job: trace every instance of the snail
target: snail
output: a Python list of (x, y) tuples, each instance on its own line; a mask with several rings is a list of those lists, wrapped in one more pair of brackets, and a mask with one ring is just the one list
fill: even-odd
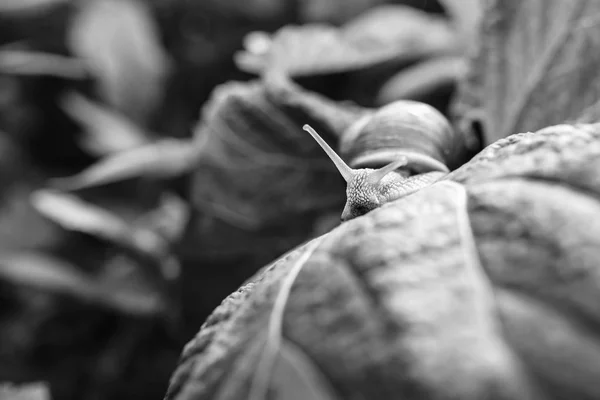
[(424, 103), (414, 101), (400, 100), (389, 104), (364, 116), (350, 126), (343, 134), (340, 142), (341, 154), (350, 160), (349, 165), (324, 141), (312, 127), (304, 125), (303, 129), (310, 134), (330, 158), (347, 184), (346, 194), (347, 198), (341, 217), (343, 222), (367, 213), (382, 205), (410, 194), (436, 181), (451, 170), (447, 167), (460, 158), (464, 146), (460, 136), (454, 132), (447, 119), (436, 109)]

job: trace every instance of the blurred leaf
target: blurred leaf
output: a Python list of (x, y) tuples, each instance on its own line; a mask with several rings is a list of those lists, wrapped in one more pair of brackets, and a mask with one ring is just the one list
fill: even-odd
[(515, 0), (493, 1), (486, 9), (482, 21), (481, 46), (472, 66), (468, 81), (462, 87), (455, 105), (455, 113), (460, 116), (459, 123), (462, 130), (476, 130), (479, 123), (483, 126), (486, 145), (514, 133), (533, 131), (549, 125), (575, 119), (600, 99), (600, 38), (600, 27), (596, 17), (600, 11), (600, 2), (594, 1), (531, 0), (526, 2)]
[(123, 313), (138, 315), (152, 315), (162, 311), (164, 304), (157, 291), (143, 284), (136, 275), (133, 279), (115, 279), (110, 276), (102, 276), (98, 278), (82, 272), (76, 267), (66, 261), (45, 253), (30, 251), (31, 252), (13, 253), (4, 251), (0, 256), (0, 278), (16, 284), (29, 286), (73, 296), (80, 299), (114, 309)]
[(478, 34), (479, 25), (483, 11), (483, 0), (440, 0), (443, 5), (452, 18), (456, 28), (460, 33), (462, 41), (467, 49), (471, 50), (478, 37), (477, 32)]
[(60, 225), (67, 230), (73, 230), (82, 232), (117, 242), (121, 241), (124, 236), (127, 236), (130, 230), (128, 224), (121, 218), (101, 208), (85, 202), (75, 196), (53, 190), (44, 189), (33, 192), (31, 196), (31, 201), (36, 210), (46, 217)]
[(314, 24), (284, 27), (274, 34), (269, 52), (262, 54), (243, 52), (237, 54), (235, 59), (239, 68), (248, 72), (258, 73), (273, 69), (281, 71), (291, 76), (313, 75), (355, 70), (391, 61), (408, 61), (430, 56), (457, 53), (459, 43), (446, 20), (409, 7), (394, 5), (385, 5), (373, 9), (340, 28), (326, 25)]
[[(165, 255), (168, 246), (163, 238), (154, 231), (155, 227), (142, 226), (128, 223), (119, 216), (69, 194), (53, 190), (46, 189), (34, 192), (31, 197), (31, 202), (38, 212), (66, 229), (86, 233), (108, 241), (117, 245), (131, 249), (145, 255), (161, 258)], [(185, 221), (175, 221), (183, 225)]]
[(164, 83), (168, 70), (168, 59), (159, 39), (157, 28), (145, 2), (136, 0), (88, 0), (80, 4), (80, 10), (73, 20), (68, 39), (72, 51), (90, 65), (100, 83), (100, 92), (105, 102), (138, 124), (144, 125), (163, 95)]
[(174, 177), (189, 171), (193, 168), (197, 155), (197, 150), (192, 141), (172, 139), (163, 139), (155, 142), (108, 156), (81, 172), (71, 177), (52, 179), (49, 184), (65, 190), (76, 190), (110, 183), (122, 180), (140, 177), (155, 178), (160, 179)]
[(43, 383), (30, 383), (18, 385), (0, 383), (0, 400), (51, 400), (50, 390), (47, 384)]
[(382, 0), (304, 0), (298, 4), (300, 20), (304, 23), (311, 22), (343, 23), (352, 18), (356, 17), (369, 9), (382, 3)]
[(434, 92), (441, 87), (449, 86), (457, 82), (466, 75), (466, 61), (461, 57), (436, 57), (419, 63), (414, 66), (408, 67), (399, 72), (381, 85), (376, 98), (376, 104), (381, 106), (402, 99), (410, 99), (417, 100), (430, 93)]
[(73, 0), (0, 0), (0, 14), (15, 15), (20, 15), (40, 12), (52, 7), (63, 4), (69, 3)]
[(166, 192), (161, 197), (160, 202), (156, 210), (151, 211), (135, 222), (135, 226), (139, 229), (146, 228), (158, 233), (170, 242), (174, 242), (181, 238), (190, 215), (190, 207), (185, 201), (178, 196), (174, 194)]
[(97, 155), (105, 155), (135, 148), (149, 143), (148, 134), (139, 128), (125, 117), (110, 109), (92, 101), (79, 94), (72, 92), (62, 98), (61, 105), (64, 111), (73, 119), (84, 126), (85, 135), (82, 141), (82, 146), (91, 153)]
[(70, 79), (83, 79), (87, 77), (88, 73), (84, 64), (79, 60), (59, 55), (39, 52), (31, 50), (24, 50), (8, 48), (6, 47), (0, 47), (0, 73), (4, 74), (21, 75), (47, 75)]

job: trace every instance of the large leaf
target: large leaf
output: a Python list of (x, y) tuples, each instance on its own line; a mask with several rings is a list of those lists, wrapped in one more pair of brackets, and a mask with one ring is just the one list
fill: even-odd
[(489, 3), (483, 17), (479, 50), (473, 61), (471, 77), (465, 84), (457, 101), (456, 110), (461, 117), (460, 124), (464, 129), (472, 129), (475, 122), (482, 123), (486, 144), (514, 133), (538, 130), (546, 126), (576, 119), (585, 110), (599, 100), (600, 79), (597, 72), (600, 67), (600, 43), (597, 39), (600, 35), (600, 25), (594, 22), (594, 18), (600, 11), (600, 3), (596, 1), (575, 0), (571, 1), (557, 0), (496, 0)]
[(600, 181), (597, 172), (600, 167), (600, 124), (552, 126), (536, 133), (513, 135), (485, 149), (473, 160), (435, 184), (353, 220), (291, 252), (258, 273), (211, 315), (194, 341), (186, 349), (171, 383), (166, 399), (284, 399), (300, 380), (295, 369), (274, 370), (288, 343), (303, 351), (295, 357), (311, 375), (326, 379), (324, 387), (317, 379), (318, 398), (435, 399), (482, 399), (597, 398), (600, 394), (600, 339), (594, 327), (600, 322), (600, 271), (597, 261), (600, 256)]

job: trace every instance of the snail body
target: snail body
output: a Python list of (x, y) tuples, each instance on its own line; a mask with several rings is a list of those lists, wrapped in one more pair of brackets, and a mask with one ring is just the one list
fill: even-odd
[(381, 205), (405, 196), (431, 184), (450, 171), (447, 165), (452, 163), (460, 152), (460, 138), (455, 134), (446, 118), (434, 108), (426, 104), (413, 101), (397, 101), (359, 119), (342, 136), (340, 145), (342, 155), (350, 160), (348, 164), (308, 125), (303, 126), (324, 150), (347, 183), (346, 194), (347, 200), (340, 220), (346, 221), (367, 213)]

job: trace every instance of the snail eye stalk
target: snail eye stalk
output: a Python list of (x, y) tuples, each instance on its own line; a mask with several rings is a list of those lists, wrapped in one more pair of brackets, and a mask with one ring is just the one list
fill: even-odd
[(339, 156), (317, 133), (314, 129), (307, 124), (303, 125), (303, 129), (309, 133), (321, 147), (329, 157), (332, 161), (346, 182), (350, 182), (354, 175), (355, 175), (355, 171), (344, 162)]

